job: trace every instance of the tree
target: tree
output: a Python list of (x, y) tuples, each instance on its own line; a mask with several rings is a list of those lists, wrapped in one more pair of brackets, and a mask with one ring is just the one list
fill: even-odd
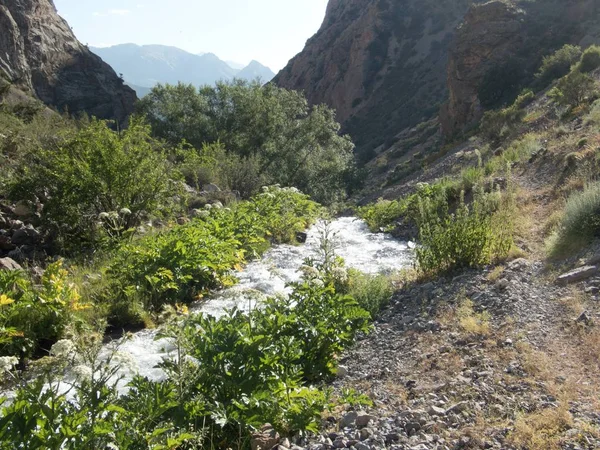
[(139, 119), (132, 120), (129, 127), (121, 133), (111, 131), (106, 122), (93, 119), (88, 126), (66, 136), (54, 147), (44, 147), (33, 149), (16, 170), (15, 180), (10, 188), (10, 195), (13, 200), (43, 201), (42, 219), (45, 225), (66, 240), (95, 240), (94, 228), (106, 214), (116, 215), (121, 211), (119, 218), (123, 230), (137, 225), (142, 215), (157, 213), (175, 193), (171, 178), (172, 174), (167, 159), (158, 142), (151, 138), (149, 126)]
[(267, 182), (298, 187), (319, 201), (327, 203), (334, 201), (344, 195), (344, 176), (353, 166), (353, 145), (348, 137), (339, 135), (340, 125), (336, 122), (334, 111), (323, 105), (311, 107), (301, 93), (280, 88), (270, 84), (262, 87), (260, 83), (236, 80), (230, 83), (223, 82), (197, 89), (190, 85), (159, 85), (148, 95), (138, 103), (138, 111), (146, 116), (156, 136), (162, 138), (175, 145), (184, 140), (199, 149), (204, 143), (221, 142), (231, 157), (237, 161), (233, 166), (246, 163), (257, 170), (256, 178)]

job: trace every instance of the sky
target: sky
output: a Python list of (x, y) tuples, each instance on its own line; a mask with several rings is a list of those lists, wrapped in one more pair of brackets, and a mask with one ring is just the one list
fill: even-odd
[(268, 66), (276, 72), (283, 68), (291, 58), (302, 50), (307, 39), (317, 32), (324, 18), (328, 0), (53, 0), (60, 15), (67, 20), (80, 41), (91, 46), (103, 47), (125, 43), (168, 45), (178, 47), (192, 53), (213, 52), (223, 60), (246, 64), (254, 59)]

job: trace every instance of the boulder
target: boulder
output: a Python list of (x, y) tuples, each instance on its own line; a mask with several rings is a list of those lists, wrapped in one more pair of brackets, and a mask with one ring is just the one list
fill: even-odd
[(280, 439), (279, 433), (269, 424), (266, 424), (261, 427), (260, 431), (253, 434), (250, 442), (252, 450), (270, 450), (278, 444)]
[(17, 262), (12, 259), (7, 257), (8, 258), (0, 258), (0, 270), (6, 270), (10, 271), (17, 270), (22, 270), (22, 268)]
[(203, 191), (209, 193), (221, 192), (221, 189), (216, 185), (212, 183), (203, 186)]
[(15, 231), (12, 236), (11, 241), (14, 245), (18, 246), (25, 245), (34, 245), (40, 242), (41, 238), (40, 233), (36, 230), (30, 227), (26, 227)]
[(598, 267), (594, 265), (590, 265), (588, 266), (583, 266), (568, 272), (561, 275), (557, 278), (557, 283), (561, 285), (566, 285), (577, 282), (582, 281), (589, 278), (594, 275), (598, 272)]

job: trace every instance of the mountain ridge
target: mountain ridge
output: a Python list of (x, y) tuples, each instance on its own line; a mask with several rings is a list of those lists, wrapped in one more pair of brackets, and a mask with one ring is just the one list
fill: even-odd
[[(213, 53), (193, 54), (176, 47), (157, 44), (141, 45), (126, 43), (108, 47), (91, 47), (90, 49), (122, 75), (124, 80), (130, 85), (142, 88), (150, 88), (159, 83), (175, 84), (179, 82), (194, 84), (198, 86), (209, 85), (221, 80), (227, 81), (237, 78), (252, 80), (258, 77), (267, 83), (275, 75), (269, 68), (254, 60), (247, 66), (241, 69), (236, 69)], [(142, 91), (138, 89), (138, 94), (143, 95)]]

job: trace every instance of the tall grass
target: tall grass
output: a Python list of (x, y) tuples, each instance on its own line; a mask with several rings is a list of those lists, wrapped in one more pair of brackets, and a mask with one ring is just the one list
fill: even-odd
[(585, 189), (570, 196), (567, 200), (558, 229), (551, 238), (549, 244), (549, 250), (550, 256), (557, 257), (580, 248), (590, 241), (600, 233), (600, 180), (587, 185)]

